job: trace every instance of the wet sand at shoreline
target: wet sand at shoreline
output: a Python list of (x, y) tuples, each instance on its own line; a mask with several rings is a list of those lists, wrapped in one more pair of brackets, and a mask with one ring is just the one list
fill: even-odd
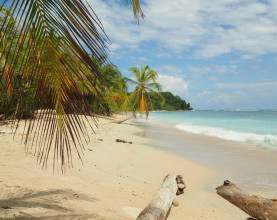
[(277, 198), (277, 151), (257, 147), (257, 146), (247, 143), (226, 140), (204, 135), (188, 133), (176, 128), (171, 124), (162, 124), (147, 122), (136, 121), (135, 124), (143, 130), (138, 135), (151, 140), (148, 144), (156, 148), (185, 158), (210, 168), (216, 171), (216, 175), (211, 181), (209, 186), (207, 187), (209, 191), (213, 191), (215, 187), (221, 184), (226, 178), (236, 183), (244, 189), (250, 192), (257, 193), (265, 196)]

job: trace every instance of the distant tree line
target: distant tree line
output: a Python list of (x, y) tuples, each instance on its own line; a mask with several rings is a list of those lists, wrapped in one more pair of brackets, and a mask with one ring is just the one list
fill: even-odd
[(191, 108), (190, 103), (188, 103), (184, 100), (178, 96), (173, 95), (171, 92), (160, 92), (161, 96), (164, 98), (164, 102), (161, 102), (160, 97), (152, 93), (150, 93), (150, 97), (152, 102), (153, 110), (163, 110), (170, 111), (185, 110), (190, 111), (188, 110), (193, 110), (193, 108)]

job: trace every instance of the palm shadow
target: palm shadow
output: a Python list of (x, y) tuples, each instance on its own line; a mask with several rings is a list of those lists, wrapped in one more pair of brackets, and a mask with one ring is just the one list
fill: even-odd
[[(20, 189), (22, 195), (18, 196), (12, 196), (10, 192), (10, 197), (2, 199), (0, 196), (0, 219), (28, 219), (26, 220), (35, 219), (99, 219), (103, 219), (98, 214), (91, 212), (85, 212), (78, 207), (79, 202), (84, 201), (92, 203), (91, 208), (93, 209), (93, 203), (99, 200), (92, 197), (69, 189), (67, 190), (52, 190), (35, 192), (31, 190), (24, 191)], [(75, 203), (77, 206), (71, 205)]]

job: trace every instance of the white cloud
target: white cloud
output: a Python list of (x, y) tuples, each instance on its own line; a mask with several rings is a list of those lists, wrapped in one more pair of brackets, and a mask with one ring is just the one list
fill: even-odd
[(150, 61), (147, 57), (141, 56), (129, 56), (130, 59), (134, 61), (136, 61), (136, 65), (139, 66), (144, 65)]
[(244, 104), (246, 103), (246, 99), (248, 101), (250, 96), (247, 92), (241, 91), (234, 91), (231, 93), (229, 92), (211, 91), (204, 90), (204, 91), (200, 93), (193, 97), (192, 98), (192, 106), (195, 106), (196, 108), (203, 109), (214, 109), (215, 107), (219, 109), (229, 109), (234, 107), (234, 103), (236, 103), (236, 108), (244, 108)]
[(182, 78), (170, 76), (168, 75), (159, 74), (158, 81), (162, 86), (162, 90), (165, 91), (169, 91), (176, 95), (183, 96), (181, 97), (187, 96), (188, 92), (188, 82), (184, 81)]
[(188, 69), (191, 72), (195, 74), (203, 75), (204, 74), (210, 73), (214, 74), (233, 73), (236, 71), (237, 67), (236, 65), (212, 65), (208, 66), (200, 66), (202, 67), (194, 66), (189, 66)]
[(209, 90), (205, 90), (191, 97), (192, 106), (196, 108), (214, 109), (215, 107), (219, 109), (229, 109), (236, 108), (245, 109), (249, 109), (249, 106), (256, 109), (269, 108), (276, 108), (277, 98), (275, 94), (277, 93), (277, 81), (272, 81), (270, 82), (259, 82), (237, 83), (219, 83), (215, 84), (216, 91), (213, 89)]
[(191, 72), (198, 74), (203, 74), (210, 73), (212, 68), (209, 66), (203, 66), (199, 67), (191, 66), (187, 68), (189, 69), (188, 70)]
[(172, 1), (164, 0), (146, 0), (143, 9), (146, 15), (146, 21), (139, 26), (135, 25), (133, 19), (131, 10), (119, 3), (123, 1), (111, 0), (89, 0), (89, 1), (102, 22), (108, 35), (112, 42), (117, 45), (112, 50), (119, 50), (124, 48), (135, 49), (141, 49), (142, 42), (155, 42), (156, 51), (160, 52), (155, 54), (157, 56), (182, 53), (193, 48), (197, 57), (210, 58), (233, 52), (238, 53), (244, 58), (249, 59), (261, 55), (277, 52), (277, 43), (276, 39), (277, 33), (277, 5), (276, 0), (270, 0), (266, 2), (262, 2), (258, 0), (184, 0), (176, 0)]
[(213, 106), (219, 106), (224, 109), (225, 108), (231, 108), (235, 105), (233, 104), (236, 103), (236, 106), (241, 107), (243, 102), (244, 104), (249, 98), (249, 94), (245, 92), (241, 91), (235, 91), (231, 93), (225, 92), (216, 92), (211, 96), (208, 97), (210, 98), (205, 97), (207, 98), (207, 102)]
[(163, 66), (159, 66), (158, 68), (154, 68), (159, 72), (165, 72), (170, 74), (171, 75), (176, 75), (182, 73), (183, 69), (180, 67), (172, 65), (165, 65)]
[(138, 61), (143, 62), (148, 62), (150, 60), (148, 58), (144, 57), (140, 57), (136, 58)]
[(196, 95), (199, 97), (201, 97), (212, 94), (212, 92), (205, 90), (200, 93)]
[(234, 103), (238, 103), (242, 101), (243, 101), (249, 97), (247, 93), (240, 91), (235, 91), (232, 93), (221, 93), (217, 92), (212, 96), (208, 99), (209, 102), (217, 105), (218, 107), (218, 104), (221, 104), (221, 106), (228, 105), (233, 105)]
[(260, 89), (265, 88), (272, 87), (276, 88), (277, 84), (277, 81), (272, 81), (270, 82), (259, 82), (241, 83), (217, 83), (216, 86), (217, 88), (226, 89)]

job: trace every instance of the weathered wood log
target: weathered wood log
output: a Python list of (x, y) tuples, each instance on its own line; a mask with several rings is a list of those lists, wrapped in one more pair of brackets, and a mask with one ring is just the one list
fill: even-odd
[(277, 200), (275, 199), (269, 199), (258, 196), (250, 195), (240, 189), (234, 184), (227, 180), (226, 180), (222, 186), (216, 188), (218, 194), (225, 199), (245, 212), (252, 217), (257, 219), (264, 220), (276, 220), (277, 218)]
[(139, 215), (136, 220), (162, 220), (166, 219), (170, 209), (171, 209), (172, 205), (178, 206), (179, 204), (177, 200), (176, 195), (182, 194), (186, 186), (185, 185), (183, 179), (183, 177), (174, 173), (171, 173), (166, 176), (158, 193), (149, 204)]

